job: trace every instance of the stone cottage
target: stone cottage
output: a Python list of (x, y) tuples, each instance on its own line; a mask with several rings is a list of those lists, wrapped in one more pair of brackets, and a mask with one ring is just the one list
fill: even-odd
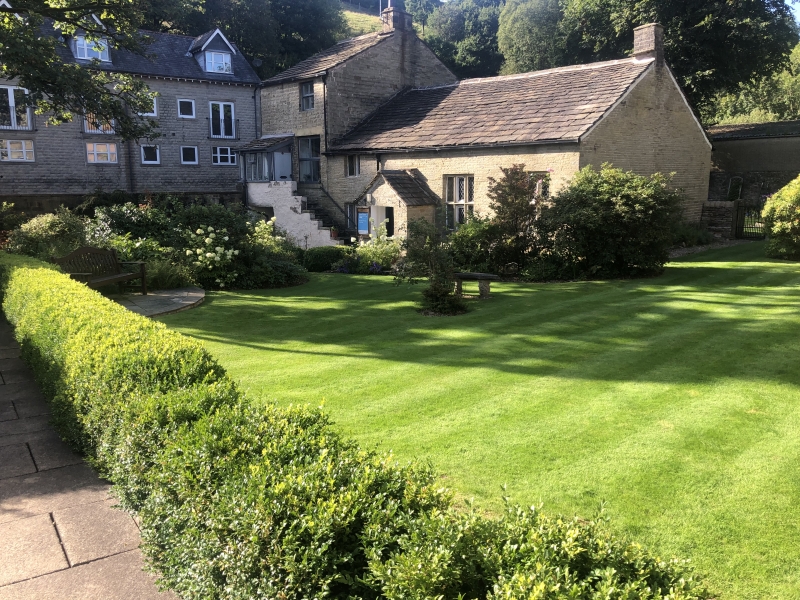
[[(708, 192), (711, 144), (664, 60), (662, 26), (653, 24), (636, 28), (634, 52), (630, 58), (516, 75), (457, 81), (414, 34), (408, 14), (391, 7), (383, 12), (384, 31), (344, 42), (265, 82), (261, 94), (263, 136), (243, 152), (249, 203), (274, 208), (278, 223), (282, 224), (280, 204), (293, 203), (292, 214), (323, 215), (340, 232), (367, 234), (375, 224), (386, 220), (389, 231), (402, 237), (411, 218), (433, 218), (436, 204), (445, 204), (448, 226), (455, 227), (471, 213), (488, 214), (488, 178), (501, 176), (500, 168), (522, 163), (531, 172), (550, 175), (550, 189), (559, 190), (581, 167), (606, 163), (646, 175), (656, 172), (675, 173), (674, 184), (686, 190), (685, 218), (698, 221)], [(285, 153), (282, 170), (255, 167), (262, 164), (278, 165), (273, 143)]]
[[(106, 191), (122, 190), (134, 193), (155, 192), (176, 192), (220, 199), (241, 196), (237, 149), (242, 140), (250, 141), (257, 135), (255, 93), (260, 80), (239, 50), (217, 29), (196, 38), (153, 32), (142, 32), (149, 40), (145, 56), (118, 49), (105, 42), (90, 42), (81, 35), (63, 38), (57, 49), (64, 62), (89, 65), (92, 59), (99, 59), (101, 69), (140, 76), (155, 94), (152, 111), (148, 116), (158, 122), (161, 137), (151, 142), (124, 141), (115, 135), (113, 123), (96, 123), (89, 117), (79, 117), (68, 123), (53, 127), (20, 102), (26, 91), (11, 81), (0, 81), (0, 201), (14, 202), (20, 209), (36, 212), (52, 210), (61, 204), (74, 205), (84, 196), (99, 188)], [(59, 36), (51, 28), (48, 35)]]

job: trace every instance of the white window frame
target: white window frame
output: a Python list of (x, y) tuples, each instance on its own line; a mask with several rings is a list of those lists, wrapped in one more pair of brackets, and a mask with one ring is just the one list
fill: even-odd
[[(143, 145), (140, 147), (141, 163), (143, 165), (160, 165), (160, 145)], [(145, 155), (145, 148), (155, 148), (156, 152), (156, 161), (150, 161), (146, 160)]]
[(305, 111), (314, 110), (315, 104), (314, 81), (310, 82), (305, 82), (300, 84), (300, 110)]
[[(215, 101), (209, 101), (209, 127), (210, 137), (213, 139), (236, 139), (236, 129), (235, 106), (235, 102)], [(231, 135), (224, 135), (223, 131), (224, 127), (224, 107), (229, 105), (231, 109)], [(220, 117), (219, 126), (220, 135), (214, 135), (214, 123), (213, 119), (214, 111), (213, 109), (214, 105), (219, 105), (219, 113)]]
[[(5, 162), (35, 162), (35, 156), (33, 140), (22, 140), (0, 139), (0, 161)], [(11, 152), (22, 152), (22, 158), (13, 158)], [(11, 144), (19, 144), (22, 146), (18, 149), (12, 149)]]
[[(360, 176), (360, 155), (348, 155), (346, 158), (346, 177), (356, 177)], [(351, 160), (353, 161), (352, 165), (354, 168), (351, 172)]]
[[(196, 107), (194, 99), (177, 98), (178, 114), (178, 118), (189, 119), (196, 119)], [(181, 102), (187, 102), (191, 103), (192, 108), (192, 112), (191, 116), (181, 114)]]
[[(237, 165), (237, 158), (236, 154), (231, 147), (214, 146), (212, 149), (212, 164), (216, 166), (233, 166)], [(222, 158), (226, 158), (228, 162), (221, 162)], [(224, 150), (227, 152), (224, 155), (219, 151)]]
[[(87, 40), (84, 35), (75, 35), (75, 57), (82, 60), (88, 60), (97, 59), (103, 62), (110, 62), (108, 44), (105, 40), (97, 40), (93, 41)], [(90, 55), (94, 52), (95, 56)]]
[(99, 128), (94, 127), (90, 121), (91, 115), (86, 115), (83, 120), (84, 122), (84, 132), (88, 134), (92, 134), (111, 135), (115, 133), (115, 121), (113, 120), (109, 123), (100, 124)]
[[(86, 148), (87, 164), (118, 164), (118, 150), (116, 142), (86, 142)], [(109, 160), (98, 160), (97, 157), (102, 154), (106, 154), (109, 156)], [(106, 146), (106, 151), (98, 150), (98, 146)], [(94, 160), (90, 159), (93, 155)]]
[[(465, 223), (468, 217), (474, 213), (474, 175), (449, 175), (445, 177), (445, 205), (446, 225), (448, 229), (456, 229), (458, 225)], [(458, 214), (460, 210), (462, 214)]]
[(221, 73), (228, 74), (232, 73), (232, 57), (230, 52), (213, 51), (207, 50), (205, 53), (205, 71), (211, 73)]
[(153, 94), (152, 98), (153, 104), (153, 108), (152, 112), (147, 112), (139, 113), (138, 112), (139, 116), (148, 117), (157, 117), (158, 113), (157, 96)]
[(9, 112), (11, 119), (11, 125), (0, 125), (0, 129), (11, 130), (32, 130), (31, 107), (26, 107), (25, 114), (26, 124), (20, 125), (18, 121), (18, 117), (16, 107), (15, 90), (21, 90), (25, 94), (29, 93), (26, 89), (16, 86), (2, 86), (0, 89), (0, 95), (5, 93), (7, 97), (9, 105)]
[[(180, 146), (180, 154), (181, 164), (186, 165), (195, 165), (199, 164), (199, 154), (197, 146)], [(195, 154), (195, 161), (185, 161), (183, 153), (184, 149), (188, 149), (189, 148), (193, 149)]]

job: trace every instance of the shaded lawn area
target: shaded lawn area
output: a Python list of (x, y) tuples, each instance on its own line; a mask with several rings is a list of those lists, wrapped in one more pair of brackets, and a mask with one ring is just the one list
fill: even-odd
[(269, 402), (323, 404), (343, 433), (407, 459), (429, 459), (443, 475), (443, 484), (489, 511), (499, 508), (502, 484), (515, 502), (544, 505), (544, 511), (591, 516), (603, 500), (613, 527), (664, 555), (690, 558), (721, 598), (800, 598), (800, 268), (798, 264), (763, 259), (763, 244), (755, 243), (688, 256), (670, 264), (664, 276), (648, 280), (551, 284), (494, 284), (490, 301), (472, 301), (473, 311), (461, 317), (432, 318), (419, 315), (412, 307), (420, 288), (394, 286), (391, 279), (319, 274), (307, 285), (284, 290), (214, 293), (201, 308), (162, 318), (165, 323), (201, 340), (252, 396)]

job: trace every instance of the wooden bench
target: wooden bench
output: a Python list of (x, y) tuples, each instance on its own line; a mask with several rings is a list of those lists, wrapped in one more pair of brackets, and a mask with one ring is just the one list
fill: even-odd
[[(94, 289), (105, 286), (140, 279), (141, 283), (141, 291), (143, 295), (147, 295), (145, 263), (137, 261), (119, 261), (115, 250), (109, 250), (91, 247), (82, 247), (63, 257), (53, 259), (54, 263), (59, 265), (65, 273), (69, 274), (71, 278), (86, 283), (88, 287)], [(134, 272), (125, 271), (121, 268), (125, 265), (138, 265), (138, 271)]]
[(491, 274), (483, 273), (458, 272), (454, 274), (456, 286), (455, 292), (457, 296), (462, 296), (462, 281), (478, 281), (480, 298), (485, 299), (490, 297), (490, 285), (491, 281), (496, 281), (501, 280), (499, 276)]

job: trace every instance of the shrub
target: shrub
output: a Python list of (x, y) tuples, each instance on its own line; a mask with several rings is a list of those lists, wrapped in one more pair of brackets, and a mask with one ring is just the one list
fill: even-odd
[(763, 217), (767, 235), (766, 254), (770, 257), (791, 260), (800, 260), (800, 177), (798, 177), (770, 197), (767, 201), (763, 210)]
[(568, 186), (541, 208), (536, 228), (539, 253), (526, 275), (533, 279), (565, 279), (649, 276), (660, 273), (669, 256), (673, 229), (680, 216), (683, 194), (669, 187), (670, 178), (660, 174), (646, 177), (623, 171), (606, 164), (598, 171), (590, 167), (583, 168)]
[(16, 210), (13, 203), (2, 202), (0, 205), (0, 232), (11, 231), (27, 220), (25, 214)]
[(694, 223), (682, 221), (677, 221), (674, 226), (672, 233), (672, 245), (680, 247), (690, 247), (711, 244), (714, 240), (713, 234), (708, 229), (706, 225), (702, 223)]
[(335, 433), (321, 411), (249, 404), (202, 345), (109, 301), (51, 267), (33, 259), (0, 253), (0, 296), (24, 356), (52, 402), (53, 417), (62, 434), (112, 480), (124, 506), (138, 512), (146, 556), (161, 575), (161, 581), (185, 598), (269, 599), (336, 598), (388, 599), (461, 597), (506, 600), (550, 596), (579, 598), (706, 599), (709, 594), (681, 563), (658, 561), (639, 547), (613, 538), (597, 522), (545, 518), (537, 512), (510, 506), (501, 520), (456, 511), (429, 467), (397, 465), (379, 453), (364, 450)]
[(61, 257), (82, 246), (86, 245), (86, 225), (85, 220), (62, 207), (53, 214), (44, 214), (33, 218), (12, 231), (9, 237), (8, 250), (14, 253), (23, 254), (47, 261), (57, 257)]
[(491, 218), (474, 215), (468, 218), (467, 222), (461, 225), (450, 236), (450, 245), (453, 255), (454, 264), (461, 270), (475, 272), (487, 272), (498, 273), (503, 265), (498, 265), (493, 252), (500, 234)]
[(358, 262), (358, 272), (362, 274), (375, 274), (389, 272), (400, 257), (401, 248), (399, 242), (387, 236), (387, 220), (380, 224), (370, 236), (369, 240), (361, 243), (356, 247), (355, 252)]
[(322, 272), (331, 271), (333, 264), (354, 255), (354, 249), (349, 246), (324, 246), (309, 248), (305, 251), (303, 264), (308, 271), (313, 272)]

